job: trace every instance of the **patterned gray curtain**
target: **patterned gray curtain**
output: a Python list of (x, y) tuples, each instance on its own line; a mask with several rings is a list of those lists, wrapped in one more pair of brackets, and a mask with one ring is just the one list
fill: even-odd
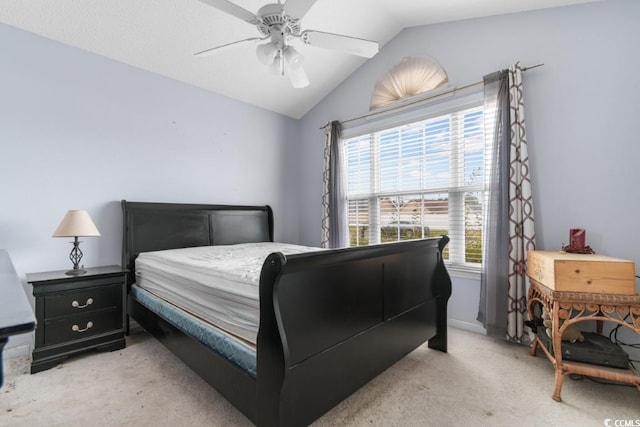
[(322, 200), (323, 211), (322, 222), (322, 233), (321, 246), (324, 248), (338, 248), (347, 246), (348, 232), (346, 224), (345, 205), (345, 194), (342, 165), (341, 132), (341, 126), (339, 121), (333, 121), (325, 127), (325, 138), (324, 161), (323, 184), (324, 188)]
[(488, 195), (484, 234), (485, 246), (479, 310), (477, 319), (484, 324), (488, 335), (522, 343), (529, 341), (524, 329), (526, 310), (526, 258), (527, 250), (535, 250), (535, 237), (533, 207), (523, 105), (521, 70), (519, 63), (507, 69), (484, 77), (485, 99), (485, 130), (489, 143), (487, 147), (487, 180), (486, 184)]

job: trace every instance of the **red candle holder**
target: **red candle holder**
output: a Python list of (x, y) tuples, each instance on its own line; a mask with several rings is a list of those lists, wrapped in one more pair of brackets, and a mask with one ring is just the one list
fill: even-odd
[(569, 246), (573, 248), (579, 249), (583, 249), (585, 247), (586, 239), (586, 230), (579, 228), (573, 228), (575, 229), (570, 229)]

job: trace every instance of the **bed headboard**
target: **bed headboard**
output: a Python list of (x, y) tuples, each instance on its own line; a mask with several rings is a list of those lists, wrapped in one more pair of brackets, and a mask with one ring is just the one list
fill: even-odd
[(273, 214), (270, 206), (246, 206), (133, 202), (122, 200), (123, 218), (123, 237), (122, 266), (128, 269), (132, 278), (135, 270), (135, 258), (142, 252), (191, 247), (270, 241), (273, 241)]

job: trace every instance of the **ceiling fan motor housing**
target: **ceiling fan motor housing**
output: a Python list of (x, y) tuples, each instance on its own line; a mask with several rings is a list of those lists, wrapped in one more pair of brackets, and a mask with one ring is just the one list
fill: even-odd
[(300, 34), (300, 25), (299, 20), (291, 17), (284, 12), (282, 4), (267, 4), (259, 9), (257, 15), (259, 19), (257, 26), (260, 33), (264, 36), (273, 36), (275, 33), (283, 36)]

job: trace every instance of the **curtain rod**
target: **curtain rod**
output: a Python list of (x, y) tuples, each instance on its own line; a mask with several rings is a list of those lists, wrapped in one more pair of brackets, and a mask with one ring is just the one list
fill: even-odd
[[(400, 106), (390, 108), (383, 111), (376, 111), (370, 112), (361, 116), (345, 120), (339, 122), (343, 124), (384, 113), (409, 106), (422, 103), (441, 96), (453, 93), (471, 88), (483, 84), (484, 81), (478, 81), (473, 83), (457, 88), (452, 89), (429, 97), (420, 99)], [(523, 68), (520, 70), (525, 71), (542, 66), (545, 64), (543, 63)], [(322, 130), (329, 126), (331, 122), (329, 122), (323, 126), (318, 129)]]

